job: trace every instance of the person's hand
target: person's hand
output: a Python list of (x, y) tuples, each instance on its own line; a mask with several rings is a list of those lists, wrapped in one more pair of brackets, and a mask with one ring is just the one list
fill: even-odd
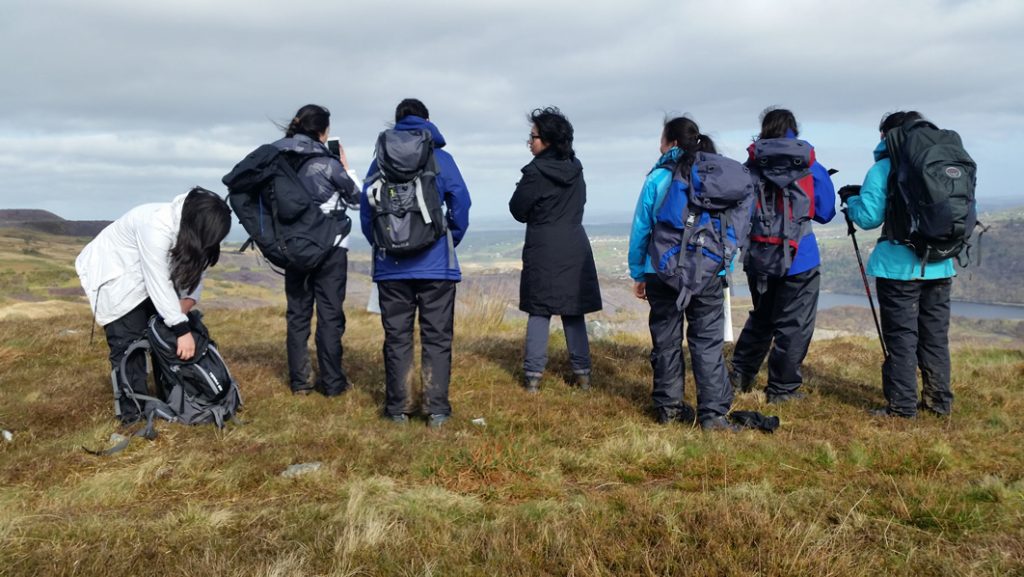
[(191, 333), (187, 333), (177, 338), (177, 355), (179, 359), (186, 361), (192, 358), (195, 353), (195, 342)]
[(838, 193), (840, 197), (841, 203), (845, 205), (850, 197), (860, 195), (861, 185), (845, 185), (839, 189)]
[(646, 282), (635, 282), (633, 289), (633, 293), (638, 299), (645, 300), (647, 299), (646, 290)]

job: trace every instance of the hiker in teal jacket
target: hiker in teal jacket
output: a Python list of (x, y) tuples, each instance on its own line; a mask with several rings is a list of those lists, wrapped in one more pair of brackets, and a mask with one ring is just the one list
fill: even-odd
[[(882, 371), (883, 389), (888, 406), (873, 412), (877, 415), (913, 417), (919, 408), (941, 415), (949, 415), (953, 398), (950, 386), (950, 360), (948, 340), (952, 278), (955, 274), (953, 260), (949, 259), (926, 264), (921, 275), (921, 259), (907, 246), (885, 238), (883, 232), (870, 256), (867, 267), (867, 274), (875, 277), (881, 320), (882, 336), (888, 352)], [(839, 192), (842, 202), (846, 204), (849, 217), (859, 227), (865, 230), (875, 229), (884, 224), (891, 165), (885, 139), (885, 133), (907, 122), (922, 118), (918, 112), (894, 112), (884, 117), (879, 128), (883, 139), (874, 150), (875, 163), (868, 172), (862, 186), (845, 186)], [(917, 394), (917, 367), (922, 372), (922, 391), (919, 403)]]
[(631, 230), (628, 253), (628, 265), (631, 278), (638, 283), (643, 283), (645, 274), (657, 274), (651, 263), (647, 248), (654, 222), (657, 209), (661, 204), (670, 185), (675, 167), (682, 155), (681, 149), (672, 145), (659, 159), (646, 178), (636, 206)]

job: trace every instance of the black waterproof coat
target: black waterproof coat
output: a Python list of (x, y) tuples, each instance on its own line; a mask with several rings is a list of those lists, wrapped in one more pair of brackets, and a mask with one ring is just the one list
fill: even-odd
[(523, 175), (509, 203), (510, 211), (516, 221), (527, 223), (520, 288), (520, 309), (530, 314), (541, 315), (580, 315), (601, 310), (602, 302), (593, 253), (582, 222), (586, 197), (586, 187), (580, 162), (576, 158), (560, 160), (548, 148), (522, 169)]

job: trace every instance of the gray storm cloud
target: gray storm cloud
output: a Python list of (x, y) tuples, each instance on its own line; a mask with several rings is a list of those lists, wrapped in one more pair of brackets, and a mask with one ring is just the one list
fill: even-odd
[(332, 109), (332, 133), (341, 137), (356, 168), (365, 170), (376, 134), (390, 119), (396, 102), (407, 95), (423, 99), (446, 137), (474, 196), (474, 215), (501, 216), (522, 165), (528, 161), (525, 114), (533, 107), (556, 104), (573, 120), (590, 190), (588, 212), (629, 217), (642, 176), (654, 161), (663, 116), (687, 112), (731, 154), (739, 155), (756, 129), (759, 110), (773, 103), (793, 108), (824, 164), (839, 168), (844, 182), (858, 181), (868, 166), (880, 115), (889, 109), (914, 108), (961, 133), (980, 164), (980, 196), (1012, 194), (1011, 153), (1021, 147), (1024, 110), (1021, 106), (1024, 3), (1014, 0), (959, 2), (934, 0), (842, 2), (785, 1), (697, 2), (341, 2), (304, 0), (287, 2), (61, 1), (6, 1), (0, 26), (0, 59), (5, 79), (0, 91), (0, 207), (44, 207), (70, 218), (113, 218), (134, 204), (167, 198), (196, 183), (223, 192), (218, 179), (247, 151), (280, 135), (276, 126), (309, 101)]

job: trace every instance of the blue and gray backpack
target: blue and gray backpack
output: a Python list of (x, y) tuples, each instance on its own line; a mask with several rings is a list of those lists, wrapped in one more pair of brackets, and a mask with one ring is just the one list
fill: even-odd
[(751, 209), (755, 194), (754, 180), (748, 168), (736, 161), (716, 154), (699, 152), (691, 165), (680, 164), (674, 171), (672, 182), (656, 215), (648, 250), (658, 277), (679, 292), (677, 307), (681, 310), (687, 306), (692, 295), (700, 293), (715, 276), (728, 273), (731, 264), (738, 251), (746, 245), (751, 223)]

